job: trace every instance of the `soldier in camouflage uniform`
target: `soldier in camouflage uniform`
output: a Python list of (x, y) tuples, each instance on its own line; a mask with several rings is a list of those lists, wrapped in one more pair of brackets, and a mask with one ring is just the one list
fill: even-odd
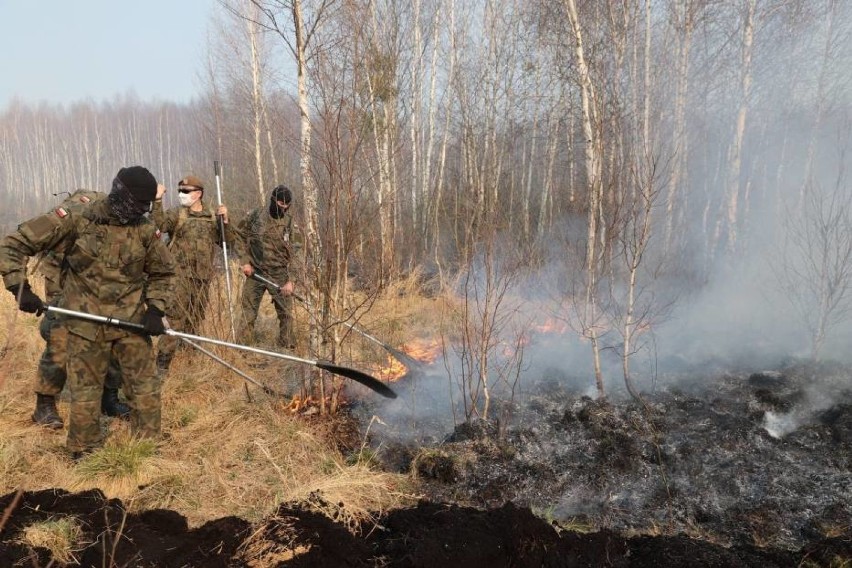
[(144, 334), (81, 319), (69, 318), (63, 324), (67, 330), (67, 370), (71, 401), (67, 446), (75, 460), (101, 445), (100, 400), (110, 358), (117, 362), (131, 411), (131, 429), (134, 435), (152, 437), (159, 436), (161, 424), (160, 384), (155, 375), (151, 336), (165, 333), (164, 315), (171, 297), (174, 262), (157, 229), (144, 215), (150, 211), (158, 190), (156, 179), (146, 168), (135, 166), (120, 169), (106, 199), (90, 204), (77, 213), (61, 208), (23, 223), (0, 243), (0, 271), (7, 289), (15, 295), (21, 310), (40, 315), (46, 307), (27, 282), (26, 258), (48, 250), (56, 250), (65, 256), (60, 307), (143, 324)]
[(242, 248), (240, 260), (242, 272), (249, 277), (256, 271), (265, 277), (281, 285), (280, 290), (249, 278), (245, 281), (241, 298), (242, 324), (241, 337), (248, 342), (254, 341), (254, 327), (261, 301), (265, 292), (269, 292), (279, 320), (278, 345), (291, 349), (295, 347), (295, 337), (292, 322), (292, 297), (294, 286), (290, 278), (290, 268), (292, 253), (293, 218), (289, 211), (292, 200), (292, 191), (281, 184), (271, 192), (269, 207), (253, 209), (238, 225)]
[[(62, 428), (64, 424), (56, 408), (56, 401), (66, 382), (66, 354), (67, 330), (61, 325), (62, 319), (51, 312), (45, 314), (40, 324), (40, 333), (46, 344), (39, 361), (35, 391), (37, 396), (36, 408), (32, 418), (34, 422), (56, 429)], [(61, 292), (62, 262), (63, 255), (53, 250), (44, 253), (37, 266), (44, 277), (46, 302), (57, 306)], [(130, 408), (118, 399), (118, 390), (121, 385), (121, 378), (117, 366), (111, 361), (109, 367), (101, 400), (101, 412), (108, 416), (129, 418)], [(104, 193), (79, 189), (62, 202), (59, 208), (78, 213), (87, 204), (107, 197)]]
[[(221, 247), (221, 237), (216, 217), (203, 203), (204, 185), (200, 179), (190, 175), (178, 181), (180, 206), (164, 212), (161, 198), (155, 201), (152, 219), (162, 232), (169, 234), (168, 247), (176, 262), (175, 298), (168, 318), (171, 328), (195, 335), (207, 309), (209, 294), (209, 285), (214, 276), (216, 246)], [(178, 340), (167, 335), (158, 341), (157, 365), (158, 375), (164, 379), (176, 351)], [(220, 204), (215, 215), (223, 215), (226, 241), (230, 244), (231, 239), (226, 206)]]

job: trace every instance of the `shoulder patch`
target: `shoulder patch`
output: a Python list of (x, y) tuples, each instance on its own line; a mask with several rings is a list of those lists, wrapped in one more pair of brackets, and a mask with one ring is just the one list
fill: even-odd
[(79, 199), (81, 203), (89, 203), (91, 200), (88, 196), (84, 195), (79, 197)]
[(58, 217), (63, 218), (64, 218), (68, 215), (68, 211), (62, 207), (59, 207), (55, 209), (55, 213)]
[(160, 230), (158, 229), (156, 229), (154, 234), (154, 238), (159, 239), (160, 239), (162, 234)]

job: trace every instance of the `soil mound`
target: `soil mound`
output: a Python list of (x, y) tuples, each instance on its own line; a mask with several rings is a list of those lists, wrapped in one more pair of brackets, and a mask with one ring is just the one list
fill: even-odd
[(81, 545), (74, 555), (81, 566), (104, 567), (104, 559), (111, 559), (107, 566), (203, 566), (212, 568), (231, 566), (230, 560), (249, 533), (250, 523), (238, 518), (227, 517), (211, 521), (195, 529), (189, 529), (186, 519), (178, 513), (167, 510), (149, 510), (137, 514), (127, 513), (122, 502), (116, 499), (107, 499), (98, 489), (73, 494), (62, 490), (44, 490), (24, 493), (16, 500), (17, 494), (13, 493), (0, 498), (0, 510), (12, 512), (0, 533), (0, 566), (16, 566), (24, 563), (36, 566), (47, 566), (51, 560), (51, 552), (44, 548), (31, 549), (21, 542), (22, 530), (34, 524), (70, 517), (77, 521), (82, 529)]
[(197, 567), (275, 566), (350, 567), (386, 566), (405, 567), (465, 566), (476, 567), (639, 567), (681, 566), (702, 567), (795, 567), (807, 560), (810, 566), (828, 566), (852, 557), (852, 544), (849, 540), (827, 539), (794, 552), (743, 545), (729, 548), (680, 536), (646, 536), (627, 538), (609, 530), (585, 534), (558, 529), (525, 509), (509, 504), (488, 510), (422, 501), (415, 507), (393, 511), (381, 517), (375, 526), (357, 536), (305, 504), (286, 504), (259, 527), (250, 527), (246, 521), (229, 516), (190, 530), (183, 516), (163, 509), (128, 514), (120, 501), (107, 499), (99, 490), (76, 493), (48, 490), (0, 497), (0, 508), (10, 514), (0, 534), (0, 566), (30, 565), (47, 566), (52, 559), (48, 549), (31, 549), (21, 542), (21, 531), (31, 524), (70, 515), (82, 522), (85, 543), (75, 554), (80, 566)]

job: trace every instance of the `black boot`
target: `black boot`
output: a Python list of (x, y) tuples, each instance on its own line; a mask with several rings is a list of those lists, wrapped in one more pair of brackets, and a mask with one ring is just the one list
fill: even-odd
[(61, 429), (64, 425), (63, 421), (59, 415), (55, 403), (55, 396), (37, 394), (37, 404), (32, 419), (35, 423), (54, 429)]
[(121, 402), (118, 397), (118, 389), (104, 388), (101, 403), (101, 412), (105, 415), (111, 417), (118, 417), (122, 419), (129, 419), (130, 414), (130, 410), (129, 406)]

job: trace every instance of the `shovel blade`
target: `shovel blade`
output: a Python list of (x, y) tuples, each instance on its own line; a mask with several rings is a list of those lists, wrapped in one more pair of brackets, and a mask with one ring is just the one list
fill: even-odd
[(319, 368), (341, 376), (349, 378), (364, 385), (379, 394), (387, 398), (395, 399), (397, 396), (395, 392), (383, 382), (363, 372), (347, 367), (324, 361), (318, 361), (314, 364)]

